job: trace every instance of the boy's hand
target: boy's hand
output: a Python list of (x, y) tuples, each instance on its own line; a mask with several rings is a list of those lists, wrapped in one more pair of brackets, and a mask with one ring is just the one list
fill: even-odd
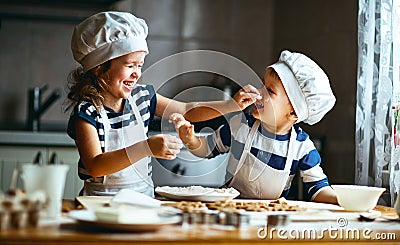
[(169, 122), (174, 123), (175, 128), (179, 135), (179, 136), (185, 145), (191, 144), (196, 139), (194, 130), (194, 126), (184, 118), (182, 114), (176, 113), (172, 113), (169, 119)]
[(262, 99), (262, 98), (258, 89), (257, 89), (253, 86), (248, 84), (241, 89), (234, 95), (233, 99), (239, 107), (241, 111), (242, 110), (246, 108), (252, 104), (256, 102), (256, 100), (258, 100)]
[(174, 136), (170, 135), (163, 134), (159, 134), (151, 137), (147, 139), (148, 145), (151, 151), (153, 156), (157, 158), (162, 158), (166, 159), (171, 160), (175, 159), (177, 154), (179, 153), (181, 148), (183, 147), (182, 142), (180, 139)]

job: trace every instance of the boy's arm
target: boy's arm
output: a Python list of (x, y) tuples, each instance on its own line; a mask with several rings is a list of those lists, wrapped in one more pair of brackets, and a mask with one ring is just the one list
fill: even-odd
[(208, 154), (208, 148), (206, 140), (204, 136), (200, 137), (195, 135), (194, 128), (195, 127), (183, 117), (183, 115), (177, 113), (173, 113), (170, 117), (169, 121), (173, 123), (182, 141), (191, 152), (195, 155), (203, 158), (207, 156)]
[(157, 93), (157, 103), (155, 115), (161, 117), (169, 118), (172, 113), (178, 113), (184, 115), (185, 119), (194, 122), (203, 121), (211, 119), (233, 112), (242, 110), (254, 103), (257, 99), (261, 99), (259, 91), (254, 87), (250, 85), (246, 85), (235, 94), (232, 99), (223, 101), (194, 102), (187, 103), (181, 102), (167, 98)]
[(336, 204), (338, 204), (337, 197), (337, 196), (334, 190), (329, 186), (324, 188), (318, 193), (317, 194), (313, 200), (313, 201), (318, 202)]
[[(308, 194), (311, 200), (316, 202), (320, 202), (337, 204), (337, 200), (335, 191), (329, 186), (328, 179), (323, 170), (321, 166), (321, 158), (318, 151), (316, 150), (311, 140), (307, 139), (303, 144), (304, 144), (308, 152), (307, 154), (302, 157), (299, 163), (300, 173), (302, 177), (305, 187), (308, 191)], [(313, 150), (309, 150), (311, 146), (313, 146)]]

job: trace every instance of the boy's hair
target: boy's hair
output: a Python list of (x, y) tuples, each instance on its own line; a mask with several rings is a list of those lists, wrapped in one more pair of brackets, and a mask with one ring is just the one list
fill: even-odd
[(274, 69), (280, 78), (295, 112), (298, 117), (298, 122), (304, 121), (306, 123), (312, 125), (320, 121), (326, 113), (332, 109), (336, 100), (329, 83), (329, 80), (324, 71), (312, 60), (305, 55), (284, 50), (281, 54), (279, 61), (269, 67)]
[(271, 67), (267, 67), (267, 72), (270, 76), (274, 78), (279, 79), (280, 82), (281, 80), (278, 73)]

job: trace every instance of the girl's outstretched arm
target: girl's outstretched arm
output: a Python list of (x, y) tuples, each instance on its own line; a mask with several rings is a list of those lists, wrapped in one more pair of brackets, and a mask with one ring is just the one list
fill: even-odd
[(242, 110), (254, 103), (257, 99), (261, 99), (259, 91), (254, 87), (250, 85), (246, 85), (235, 94), (232, 99), (228, 100), (220, 101), (196, 102), (185, 103), (170, 99), (163, 96), (157, 93), (157, 103), (155, 115), (160, 117), (169, 118), (171, 114), (176, 113), (182, 114), (188, 120), (192, 122), (205, 121), (211, 119), (233, 112)]

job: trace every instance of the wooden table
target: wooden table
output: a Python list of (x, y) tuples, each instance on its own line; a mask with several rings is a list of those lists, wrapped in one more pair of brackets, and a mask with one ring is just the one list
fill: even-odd
[[(381, 221), (368, 222), (350, 221), (347, 227), (339, 228), (337, 221), (309, 222), (302, 221), (298, 222), (293, 221), (287, 225), (281, 227), (257, 226), (247, 226), (239, 228), (193, 224), (165, 226), (156, 231), (139, 233), (104, 230), (89, 227), (68, 218), (65, 211), (64, 216), (60, 221), (47, 224), (42, 224), (38, 227), (30, 227), (15, 229), (7, 229), (0, 232), (0, 244), (36, 244), (40, 245), (53, 244), (92, 244), (101, 245), (110, 244), (114, 245), (125, 244), (214, 244), (218, 243), (225, 244), (274, 244), (288, 242), (294, 244), (308, 242), (333, 242), (337, 243), (344, 242), (348, 244), (364, 242), (379, 244), (399, 244), (400, 238), (400, 223)], [(387, 215), (396, 216), (394, 209), (377, 205), (376, 209)], [(319, 232), (319, 237), (301, 237), (299, 232), (310, 231), (314, 229)], [(73, 202), (67, 201), (63, 206), (66, 211), (76, 207)], [(352, 237), (356, 231), (360, 234), (360, 238)]]

